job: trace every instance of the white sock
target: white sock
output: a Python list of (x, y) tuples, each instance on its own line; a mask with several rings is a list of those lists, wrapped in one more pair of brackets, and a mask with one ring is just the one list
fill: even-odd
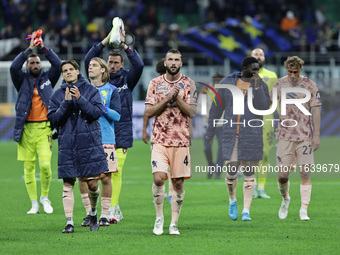
[(96, 216), (97, 215), (97, 211), (96, 208), (91, 208), (91, 209), (89, 213), (90, 216)]
[(32, 207), (35, 206), (39, 206), (38, 201), (36, 200), (32, 200), (31, 203), (32, 203)]
[(67, 220), (67, 225), (72, 224), (70, 225), (74, 226), (74, 223), (72, 217), (68, 217)]
[(243, 213), (248, 213), (249, 215), (249, 208), (244, 208), (242, 212)]
[(229, 202), (232, 203), (236, 202), (238, 200), (235, 198), (229, 198)]

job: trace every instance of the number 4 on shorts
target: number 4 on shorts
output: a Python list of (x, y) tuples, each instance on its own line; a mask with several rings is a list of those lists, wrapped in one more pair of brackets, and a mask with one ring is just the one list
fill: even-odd
[(187, 166), (188, 166), (188, 156), (186, 156), (183, 163)]

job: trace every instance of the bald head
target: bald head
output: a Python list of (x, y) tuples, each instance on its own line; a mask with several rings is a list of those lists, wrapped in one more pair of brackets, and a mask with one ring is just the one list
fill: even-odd
[(265, 56), (264, 51), (260, 48), (256, 48), (252, 50), (251, 55), (253, 57), (257, 59), (260, 66), (261, 69), (264, 65), (265, 61)]

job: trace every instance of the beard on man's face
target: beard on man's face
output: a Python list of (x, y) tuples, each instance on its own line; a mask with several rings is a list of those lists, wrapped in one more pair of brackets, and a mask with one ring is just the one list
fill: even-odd
[(166, 68), (167, 72), (171, 75), (175, 75), (180, 71), (180, 67), (179, 67), (174, 71), (171, 70), (171, 67), (170, 69), (167, 65)]
[(262, 61), (259, 59), (257, 59), (259, 64), (259, 66), (261, 69), (264, 65), (264, 61)]
[(40, 71), (40, 69), (36, 68), (32, 69), (29, 70), (31, 74), (35, 77), (37, 77), (39, 75)]

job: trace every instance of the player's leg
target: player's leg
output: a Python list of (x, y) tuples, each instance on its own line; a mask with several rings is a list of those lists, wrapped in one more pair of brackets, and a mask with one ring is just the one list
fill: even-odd
[(66, 226), (62, 233), (70, 233), (74, 232), (73, 212), (74, 204), (74, 196), (73, 191), (75, 180), (75, 178), (66, 178), (64, 179), (63, 180), (63, 197), (62, 195), (63, 204), (65, 215), (67, 222)]
[(301, 203), (301, 207), (299, 212), (300, 218), (300, 220), (310, 220), (307, 213), (308, 207), (311, 197), (312, 186), (311, 182), (310, 171), (310, 166), (308, 165), (302, 165), (301, 167), (300, 165), (300, 170), (301, 182), (300, 187)]
[(313, 148), (311, 142), (302, 142), (298, 144), (297, 149), (297, 153), (298, 163), (300, 167), (301, 184), (300, 184), (301, 206), (299, 214), (300, 216), (300, 220), (310, 220), (310, 219), (307, 214), (308, 207), (311, 197), (312, 186), (311, 182), (310, 167), (312, 165), (314, 165), (314, 155)]
[(236, 189), (238, 181), (238, 176), (239, 165), (240, 165), (238, 161), (238, 135), (235, 140), (235, 141), (231, 157), (230, 159), (225, 161), (225, 165), (227, 173), (226, 172), (225, 180), (228, 192), (229, 198), (229, 217), (233, 220), (237, 220), (238, 216), (237, 205), (236, 193)]
[(184, 179), (185, 178), (173, 178), (172, 181), (174, 190), (174, 194), (172, 198), (171, 205), (171, 212), (172, 210), (171, 218), (171, 222), (169, 228), (169, 234), (174, 235), (179, 235), (180, 233), (178, 230), (177, 225), (179, 217), (183, 202), (185, 194), (183, 187)]
[(35, 173), (35, 161), (24, 161), (24, 178), (25, 184), (29, 197), (31, 201), (32, 205), (31, 209), (26, 213), (28, 214), (35, 214), (39, 213), (39, 205), (37, 199), (37, 191)]
[(166, 177), (166, 173), (162, 172), (154, 172), (153, 174), (153, 178), (152, 193), (155, 207), (156, 215), (153, 232), (155, 235), (159, 235), (163, 234), (164, 217), (163, 213), (164, 193), (165, 189), (164, 182)]
[(40, 138), (37, 143), (36, 148), (37, 154), (38, 154), (40, 171), (41, 193), (40, 202), (43, 206), (45, 213), (49, 214), (53, 213), (53, 209), (51, 205), (51, 201), (48, 199), (48, 195), (51, 181), (52, 177), (51, 167), (52, 145), (52, 135), (50, 127), (50, 123), (46, 122), (46, 127), (39, 129), (40, 134), (37, 134), (37, 137), (41, 137)]
[(237, 161), (226, 161), (226, 168), (227, 172), (225, 178), (225, 182), (226, 184), (229, 197), (229, 215), (232, 220), (237, 220), (238, 216), (237, 205), (236, 193), (236, 189), (238, 181), (237, 175), (239, 166), (239, 162)]
[(26, 214), (35, 214), (39, 213), (39, 205), (37, 199), (37, 191), (35, 174), (36, 148), (36, 140), (34, 139), (34, 135), (31, 131), (35, 129), (31, 129), (31, 125), (25, 124), (23, 130), (21, 139), (18, 143), (17, 150), (17, 159), (24, 162), (24, 179), (26, 188), (32, 205), (31, 209)]
[(152, 147), (151, 160), (151, 164), (153, 176), (152, 193), (155, 207), (156, 215), (153, 232), (155, 235), (159, 235), (163, 234), (164, 217), (163, 213), (164, 195), (165, 189), (164, 182), (167, 177), (167, 171), (169, 166), (168, 161), (169, 163), (167, 152), (165, 147), (161, 145), (155, 144)]
[[(272, 147), (273, 143), (274, 130), (271, 122), (267, 121), (263, 128), (263, 159), (259, 163), (263, 166), (268, 166), (269, 162), (269, 154)], [(258, 176), (257, 183), (255, 178), (255, 184), (254, 197), (263, 198), (269, 199), (271, 197), (265, 193), (265, 186), (267, 175), (267, 171), (264, 171), (264, 168), (260, 168), (261, 171), (257, 171), (257, 178)]]
[(100, 222), (100, 226), (109, 226), (109, 220), (108, 222), (109, 214), (109, 209), (111, 200), (112, 192), (111, 173), (103, 173), (101, 176), (102, 187), (101, 202), (101, 211)]
[(276, 155), (277, 166), (279, 166), (278, 182), (278, 186), (280, 193), (282, 197), (282, 201), (280, 209), (278, 214), (280, 219), (285, 219), (288, 214), (288, 210), (290, 202), (289, 189), (290, 184), (289, 181), (289, 173), (291, 169), (296, 161), (295, 152), (296, 144), (293, 142), (283, 140), (279, 140)]
[(251, 221), (250, 214), (250, 208), (252, 201), (255, 186), (254, 183), (254, 178), (255, 168), (258, 168), (259, 161), (242, 161), (241, 165), (241, 171), (243, 172), (244, 178), (243, 190), (244, 200), (244, 208), (242, 212), (242, 220), (245, 221)]
[(163, 209), (164, 193), (165, 187), (164, 182), (166, 177), (166, 173), (160, 172), (154, 172), (153, 176), (153, 180), (152, 191), (155, 207), (156, 212), (156, 216), (163, 216)]
[(113, 217), (118, 217), (113, 214), (111, 216), (109, 210), (111, 201), (112, 193), (112, 177), (111, 175), (118, 172), (118, 164), (116, 151), (115, 146), (114, 144), (104, 144), (103, 146), (107, 161), (109, 171), (102, 174), (101, 173), (102, 190), (101, 207), (102, 209), (100, 219), (100, 225), (103, 226), (109, 226), (109, 223), (117, 223), (117, 220)]
[(81, 196), (83, 204), (85, 208), (86, 212), (86, 217), (82, 220), (84, 220), (81, 225), (83, 227), (88, 227), (90, 224), (90, 218), (89, 214), (91, 209), (91, 205), (90, 203), (88, 186), (86, 182), (80, 181), (78, 183)]
[(171, 203), (171, 212), (172, 210), (171, 222), (169, 228), (169, 235), (179, 235), (180, 233), (178, 230), (177, 224), (184, 199), (185, 193), (184, 188), (183, 190), (184, 179), (187, 179), (191, 177), (191, 165), (190, 152), (189, 147), (169, 147), (168, 150), (170, 157), (170, 177), (171, 177), (174, 190)]
[(109, 213), (110, 218), (113, 218), (117, 220), (117, 221), (121, 221), (123, 218), (123, 216), (119, 206), (119, 200), (122, 184), (122, 171), (127, 155), (127, 149), (125, 148), (120, 148), (116, 150), (118, 165), (118, 172), (112, 173), (111, 175), (112, 189), (112, 193), (110, 206)]
[(98, 200), (100, 193), (100, 189), (98, 183), (98, 178), (96, 177), (92, 178), (87, 179), (87, 183), (89, 191), (89, 196), (91, 207), (90, 214), (89, 212), (90, 218), (90, 226), (89, 226), (91, 231), (95, 231), (99, 229), (99, 224), (97, 214), (97, 208)]

